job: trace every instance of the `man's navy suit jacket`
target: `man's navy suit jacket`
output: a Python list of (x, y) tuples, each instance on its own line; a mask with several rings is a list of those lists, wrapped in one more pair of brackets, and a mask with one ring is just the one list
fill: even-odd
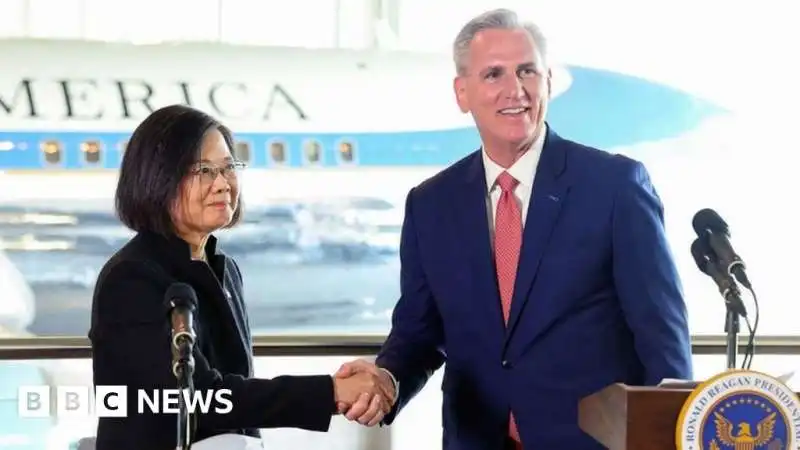
[(513, 411), (523, 443), (534, 449), (590, 450), (603, 448), (577, 427), (577, 404), (583, 397), (618, 381), (633, 385), (655, 385), (664, 378), (692, 379), (690, 338), (681, 284), (664, 232), (663, 207), (644, 166), (635, 160), (593, 149), (560, 137), (549, 128), (534, 180), (508, 326), (504, 325), (494, 266), (487, 211), (487, 188), (481, 154), (478, 150), (411, 190), (407, 197), (401, 244), (401, 296), (394, 310), (392, 330), (376, 362), (395, 376), (399, 389), (397, 405), (383, 422), (388, 425), (446, 360), (443, 384), (443, 448), (451, 450), (503, 449), (508, 427), (509, 411)]

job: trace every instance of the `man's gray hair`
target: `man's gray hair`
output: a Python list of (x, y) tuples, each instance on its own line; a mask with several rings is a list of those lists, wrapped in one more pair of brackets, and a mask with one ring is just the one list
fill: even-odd
[(468, 22), (459, 32), (453, 44), (453, 58), (458, 75), (463, 75), (465, 71), (465, 65), (471, 43), (478, 33), (485, 30), (498, 29), (512, 30), (523, 29), (530, 34), (543, 61), (546, 65), (547, 43), (544, 34), (537, 25), (531, 22), (521, 20), (516, 12), (502, 8), (489, 11), (479, 15)]

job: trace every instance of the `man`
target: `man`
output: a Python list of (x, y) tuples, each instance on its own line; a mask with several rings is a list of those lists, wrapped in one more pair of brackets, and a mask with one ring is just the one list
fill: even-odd
[(368, 425), (389, 424), (446, 360), (443, 384), (443, 445), (444, 449), (477, 450), (510, 448), (587, 450), (603, 448), (576, 425), (578, 400), (617, 381), (635, 385), (654, 385), (664, 378), (692, 378), (691, 352), (685, 305), (678, 276), (665, 236), (662, 205), (642, 164), (561, 138), (544, 123), (551, 87), (544, 37), (534, 25), (521, 23), (511, 10), (495, 10), (476, 17), (463, 28), (454, 43), (454, 58), (458, 72), (453, 86), (460, 109), (473, 115), (483, 147), (413, 189), (408, 193), (401, 242), (401, 295), (393, 314), (393, 327), (374, 365), (361, 360), (343, 365), (337, 377), (368, 369), (381, 376), (384, 384), (396, 386), (394, 408), (383, 418), (379, 402), (366, 396), (349, 409), (342, 407), (348, 418)]

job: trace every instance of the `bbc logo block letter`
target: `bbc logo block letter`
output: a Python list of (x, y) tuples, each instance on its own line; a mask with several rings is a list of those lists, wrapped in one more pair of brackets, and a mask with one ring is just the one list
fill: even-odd
[(99, 417), (127, 417), (127, 404), (128, 400), (127, 396), (128, 392), (126, 386), (109, 386), (96, 386), (95, 393), (95, 414)]
[(18, 390), (18, 413), (20, 417), (50, 417), (50, 387), (46, 385), (43, 386), (21, 386)]
[(89, 416), (91, 400), (89, 386), (56, 386), (56, 415), (59, 417), (81, 417)]

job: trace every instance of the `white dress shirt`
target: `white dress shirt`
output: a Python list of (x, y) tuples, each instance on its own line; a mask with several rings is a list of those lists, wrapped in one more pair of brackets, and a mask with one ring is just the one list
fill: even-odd
[(546, 124), (540, 134), (529, 150), (524, 153), (512, 166), (506, 169), (491, 160), (484, 148), (481, 152), (484, 166), (487, 186), (487, 211), (491, 241), (494, 242), (494, 227), (497, 207), (502, 191), (500, 187), (496, 182), (498, 177), (502, 172), (506, 171), (519, 182), (514, 191), (515, 197), (521, 209), (523, 230), (525, 223), (530, 203), (535, 175), (545, 140), (546, 132)]

